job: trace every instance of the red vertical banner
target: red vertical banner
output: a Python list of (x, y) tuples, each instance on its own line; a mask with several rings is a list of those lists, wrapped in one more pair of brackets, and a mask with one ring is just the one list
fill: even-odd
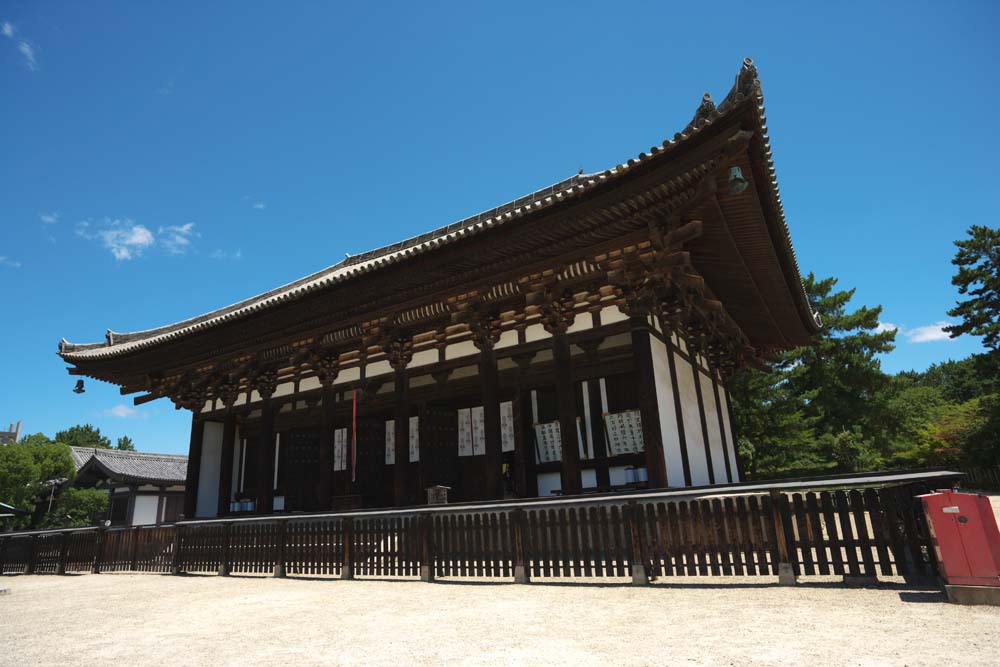
[(357, 392), (356, 388), (353, 392), (352, 409), (352, 431), (350, 456), (351, 476), (351, 481), (356, 482), (356, 454), (357, 432)]

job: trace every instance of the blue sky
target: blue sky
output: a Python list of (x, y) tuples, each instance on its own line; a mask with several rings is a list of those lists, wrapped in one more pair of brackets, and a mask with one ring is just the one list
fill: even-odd
[(402, 3), (397, 5), (244, 3), (5, 3), (0, 5), (0, 296), (5, 322), (0, 334), (6, 380), (0, 390), (0, 422), (24, 420), (26, 432), (47, 432), (88, 420), (113, 437), (128, 433), (144, 451), (186, 452), (190, 416), (162, 400), (137, 409), (113, 387), (92, 381), (79, 397), (54, 350), (61, 336), (76, 342), (102, 341), (105, 330), (136, 331), (191, 316), (274, 287), (360, 251), (425, 231), (515, 198), (578, 171), (610, 167), (671, 136), (689, 121), (705, 90), (722, 99), (746, 55), (759, 65), (782, 197), (801, 267), (857, 288), (856, 305), (884, 304), (883, 321), (899, 327), (898, 348), (883, 360), (887, 371), (915, 368), (978, 351), (978, 339), (940, 340), (939, 328), (957, 295), (950, 283), (953, 242), (973, 223), (995, 226), (998, 136), (995, 118), (998, 14), (995, 3), (832, 3), (807, 11), (800, 4), (584, 3)]

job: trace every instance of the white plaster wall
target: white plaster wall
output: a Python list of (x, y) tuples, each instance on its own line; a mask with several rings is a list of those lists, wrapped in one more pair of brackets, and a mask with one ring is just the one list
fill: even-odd
[(518, 344), (518, 334), (516, 330), (508, 330), (502, 332), (499, 339), (493, 348), (497, 349), (514, 346)]
[(526, 342), (531, 342), (552, 337), (544, 328), (542, 324), (533, 324), (525, 328), (525, 338)]
[(334, 382), (335, 385), (338, 384), (356, 381), (360, 379), (360, 368), (357, 366), (345, 369), (340, 372)]
[(275, 390), (273, 397), (279, 397), (293, 394), (294, 392), (295, 386), (294, 382), (287, 382), (278, 385)]
[(706, 418), (706, 422), (709, 438), (715, 482), (720, 484), (729, 482), (726, 472), (725, 452), (722, 441), (721, 425), (719, 423), (712, 380), (707, 375), (699, 372), (701, 387)]
[(611, 485), (623, 485), (627, 483), (626, 466), (614, 466), (609, 468), (609, 480)]
[(705, 485), (709, 484), (707, 461), (705, 455), (704, 440), (701, 428), (700, 414), (692, 367), (686, 360), (678, 355), (674, 355), (675, 366), (679, 393), (682, 407), (682, 419), (686, 441), (692, 485)]
[(366, 377), (373, 377), (389, 373), (393, 370), (388, 360), (384, 360), (369, 364), (365, 368)]
[(733, 482), (738, 482), (742, 481), (739, 476), (736, 459), (736, 441), (732, 426), (729, 417), (729, 409), (727, 395), (723, 387), (720, 386), (720, 401), (722, 409), (723, 419), (723, 423), (729, 446), (729, 453)]
[(140, 495), (135, 497), (132, 525), (146, 525), (157, 523), (158, 496), (144, 496)]
[(479, 354), (479, 350), (472, 341), (464, 341), (448, 345), (445, 347), (445, 359), (449, 360), (461, 357), (475, 355)]
[(596, 470), (592, 469), (584, 469), (581, 471), (582, 487), (584, 489), (596, 488), (597, 486)]
[(573, 333), (593, 328), (593, 316), (589, 313), (576, 313), (573, 322), (567, 329), (567, 333)]
[(617, 306), (606, 306), (600, 312), (601, 322), (602, 326), (610, 324), (628, 319), (628, 316), (623, 313)]
[(198, 487), (197, 502), (195, 516), (199, 518), (211, 518), (216, 516), (218, 508), (218, 494), (221, 464), (223, 424), (219, 422), (209, 421), (204, 424), (200, 473)]
[(437, 363), (439, 357), (439, 353), (437, 349), (428, 349), (414, 352), (408, 367), (409, 368), (417, 367)]
[(666, 345), (651, 335), (650, 340), (658, 410), (665, 465), (667, 474), (667, 487), (684, 487), (684, 479), (682, 454), (674, 395), (669, 370), (669, 362)]
[(540, 473), (537, 475), (538, 497), (547, 497), (552, 496), (552, 492), (562, 487), (561, 482), (561, 475), (557, 472), (549, 472), (547, 473)]
[(313, 390), (321, 388), (322, 385), (317, 377), (310, 377), (301, 380), (299, 386), (299, 391), (302, 392)]

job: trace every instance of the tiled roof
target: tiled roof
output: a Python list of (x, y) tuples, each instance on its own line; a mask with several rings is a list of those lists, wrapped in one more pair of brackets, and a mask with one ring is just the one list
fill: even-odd
[(114, 450), (110, 449), (71, 447), (78, 474), (85, 467), (89, 468), (96, 467), (115, 480), (134, 483), (155, 483), (184, 484), (186, 477), (188, 456), (183, 455), (163, 454)]
[[(748, 57), (726, 97), (717, 107), (706, 94), (693, 120), (679, 133), (622, 164), (600, 172), (577, 175), (493, 209), (412, 238), (355, 256), (350, 256), (328, 268), (259, 295), (199, 316), (154, 329), (128, 333), (107, 331), (104, 343), (75, 344), (62, 339), (57, 352), (67, 361), (115, 357), (239, 319), (345, 281), (352, 279), (510, 222), (549, 207), (578, 197), (601, 185), (618, 179), (641, 164), (662, 159), (688, 140), (721, 119), (749, 105), (755, 112), (758, 132), (763, 145), (771, 202), (782, 231), (778, 252), (791, 266), (797, 278), (799, 271), (782, 207), (767, 133), (762, 94), (756, 68)], [(808, 327), (818, 330), (819, 322), (809, 308), (800, 278), (799, 285), (791, 287)]]

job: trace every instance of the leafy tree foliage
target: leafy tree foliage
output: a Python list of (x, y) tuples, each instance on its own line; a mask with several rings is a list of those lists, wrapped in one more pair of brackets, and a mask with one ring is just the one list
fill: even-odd
[(127, 436), (122, 436), (117, 439), (115, 449), (122, 451), (137, 451), (131, 438)]
[[(69, 448), (64, 444), (53, 442), (37, 434), (26, 438), (20, 442), (0, 447), (0, 501), (22, 509), (30, 510), (35, 507), (37, 501), (48, 497), (53, 488), (52, 483), (57, 480), (71, 480), (75, 474), (75, 467)], [(28, 522), (26, 518), (16, 520), (16, 525), (23, 525)]]
[(966, 299), (960, 300), (954, 308), (948, 312), (948, 316), (961, 318), (961, 323), (945, 328), (953, 338), (965, 334), (981, 336), (986, 347), (994, 351), (1000, 350), (1000, 230), (974, 224), (968, 231), (969, 238), (955, 241), (958, 250), (952, 262), (959, 270), (952, 280), (952, 284), (958, 287), (960, 295), (969, 295)]
[(40, 524), (41, 527), (80, 527), (93, 525), (105, 515), (108, 507), (109, 499), (107, 490), (89, 489), (83, 489), (70, 487), (63, 490), (56, 499), (50, 511), (46, 513)]
[(90, 424), (83, 425), (75, 425), (66, 430), (62, 431), (56, 433), (55, 440), (71, 446), (91, 448), (100, 448), (111, 449), (111, 442), (109, 438), (101, 434), (100, 429), (95, 427)]

